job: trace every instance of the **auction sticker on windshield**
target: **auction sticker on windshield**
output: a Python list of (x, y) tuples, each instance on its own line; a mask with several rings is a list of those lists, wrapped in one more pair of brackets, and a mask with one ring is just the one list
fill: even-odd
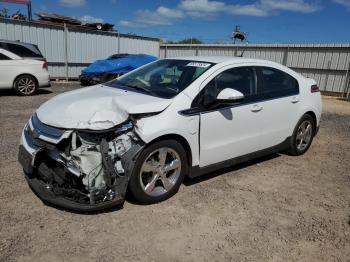
[(199, 67), (203, 68), (207, 68), (212, 64), (208, 63), (194, 62), (191, 62), (185, 66)]

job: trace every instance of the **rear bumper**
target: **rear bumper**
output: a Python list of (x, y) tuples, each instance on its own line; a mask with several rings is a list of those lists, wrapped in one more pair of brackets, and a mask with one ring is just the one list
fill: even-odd
[(49, 80), (49, 82), (45, 84), (39, 85), (39, 88), (50, 88), (51, 87), (51, 83)]
[(49, 73), (46, 71), (44, 71), (36, 75), (36, 77), (38, 81), (39, 87), (42, 88), (49, 87), (51, 86)]

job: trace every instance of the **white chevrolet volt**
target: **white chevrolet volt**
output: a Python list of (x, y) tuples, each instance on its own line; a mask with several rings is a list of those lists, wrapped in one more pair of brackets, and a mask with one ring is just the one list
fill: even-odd
[(61, 94), (43, 104), (31, 118), (23, 131), (18, 157), (30, 186), (42, 200), (68, 209), (80, 211), (94, 211), (123, 203), (126, 192), (130, 192), (141, 203), (153, 203), (165, 200), (177, 192), (185, 176), (194, 177), (270, 153), (286, 151), (295, 156), (303, 154), (308, 150), (319, 127), (321, 115), (321, 96), (316, 81), (305, 77), (286, 67), (273, 62), (253, 59), (226, 57), (186, 57), (158, 60), (102, 85), (98, 85)]

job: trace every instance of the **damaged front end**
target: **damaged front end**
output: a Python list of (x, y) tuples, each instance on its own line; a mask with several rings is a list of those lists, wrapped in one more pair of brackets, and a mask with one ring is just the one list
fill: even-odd
[(96, 211), (108, 208), (123, 203), (127, 187), (136, 157), (145, 144), (135, 135), (133, 122), (128, 120), (114, 128), (105, 131), (77, 130), (67, 130), (56, 128), (46, 125), (39, 120), (35, 113), (23, 131), (22, 140), (19, 151), (19, 161), (23, 167), (28, 183), (35, 193), (44, 201), (66, 209), (82, 212)]

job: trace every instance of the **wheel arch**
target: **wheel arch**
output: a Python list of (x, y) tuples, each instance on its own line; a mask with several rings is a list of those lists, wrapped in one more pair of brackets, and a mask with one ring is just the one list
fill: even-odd
[(12, 87), (15, 88), (15, 84), (18, 78), (24, 76), (28, 76), (32, 77), (35, 81), (37, 86), (39, 86), (39, 83), (37, 78), (33, 75), (29, 73), (22, 73), (18, 75), (17, 75), (13, 81), (13, 83)]
[(302, 115), (310, 115), (312, 118), (314, 123), (312, 124), (314, 124), (314, 128), (316, 131), (317, 125), (317, 119), (316, 114), (312, 111), (308, 111), (304, 114)]
[(163, 140), (174, 140), (180, 143), (184, 148), (186, 153), (186, 157), (188, 162), (188, 167), (190, 168), (192, 165), (192, 151), (190, 145), (186, 139), (182, 136), (177, 134), (167, 134), (158, 137), (149, 142), (148, 144), (152, 144)]

